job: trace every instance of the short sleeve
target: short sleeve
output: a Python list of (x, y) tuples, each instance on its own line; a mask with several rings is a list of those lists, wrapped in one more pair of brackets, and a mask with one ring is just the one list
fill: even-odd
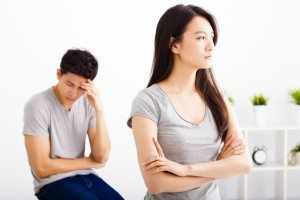
[(90, 117), (88, 127), (92, 127), (96, 126), (96, 114), (94, 108), (93, 109), (90, 105), (89, 114)]
[(49, 113), (47, 107), (41, 100), (31, 99), (25, 104), (24, 108), (23, 123), (24, 123), (23, 128), (23, 134), (26, 135), (34, 135), (49, 136), (49, 132), (48, 129), (50, 122), (50, 118)]
[(132, 128), (132, 117), (135, 116), (141, 116), (146, 117), (152, 120), (156, 123), (158, 123), (159, 119), (158, 105), (154, 102), (156, 102), (154, 98), (154, 97), (143, 91), (141, 91), (134, 99), (132, 103), (131, 113), (127, 122), (128, 127)]

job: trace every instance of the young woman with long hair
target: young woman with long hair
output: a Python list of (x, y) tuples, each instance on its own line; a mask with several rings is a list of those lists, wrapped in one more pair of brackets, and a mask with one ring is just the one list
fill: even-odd
[(148, 189), (145, 199), (166, 199), (170, 200), (177, 199), (211, 199), (216, 200), (220, 198), (217, 180), (232, 177), (236, 175), (249, 172), (252, 167), (251, 159), (230, 104), (219, 88), (214, 77), (211, 62), (213, 51), (218, 39), (218, 27), (215, 19), (208, 11), (193, 5), (177, 5), (167, 10), (160, 19), (157, 26), (155, 38), (155, 50), (151, 77), (147, 87), (138, 94), (132, 104), (131, 114), (127, 125), (132, 128), (135, 140), (140, 168), (146, 185)]

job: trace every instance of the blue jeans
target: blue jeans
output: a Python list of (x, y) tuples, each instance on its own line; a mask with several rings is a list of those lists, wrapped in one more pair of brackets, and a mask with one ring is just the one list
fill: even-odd
[(93, 174), (86, 175), (78, 175), (66, 178), (53, 182), (42, 187), (36, 195), (39, 200), (124, 200), (120, 194), (111, 187), (99, 177)]

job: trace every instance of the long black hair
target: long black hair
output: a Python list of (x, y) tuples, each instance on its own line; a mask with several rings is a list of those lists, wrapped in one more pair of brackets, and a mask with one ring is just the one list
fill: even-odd
[[(214, 32), (213, 44), (216, 45), (218, 38), (218, 27), (214, 16), (207, 11), (197, 6), (191, 5), (184, 5), (180, 4), (168, 9), (159, 20), (156, 30), (155, 41), (154, 45), (155, 47), (152, 70), (151, 76), (149, 81), (147, 87), (165, 80), (170, 74), (173, 68), (174, 56), (170, 48), (173, 44), (181, 39), (187, 25), (194, 17), (199, 16), (204, 17), (211, 25)], [(225, 139), (228, 129), (228, 111), (225, 103), (214, 77), (212, 69), (198, 69), (196, 73), (195, 87), (200, 95), (211, 110), (219, 132), (218, 138)], [(171, 45), (170, 44), (171, 38), (174, 38)]]

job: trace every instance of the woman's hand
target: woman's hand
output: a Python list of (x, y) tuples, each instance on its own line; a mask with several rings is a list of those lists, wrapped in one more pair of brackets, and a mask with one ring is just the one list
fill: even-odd
[(217, 160), (220, 160), (229, 157), (229, 156), (238, 155), (242, 154), (245, 150), (246, 146), (244, 140), (236, 138), (235, 137), (234, 135), (230, 135), (224, 142), (224, 144), (217, 158)]
[(154, 156), (148, 160), (142, 163), (142, 169), (150, 174), (153, 174), (164, 171), (172, 173), (178, 176), (187, 176), (188, 172), (188, 166), (186, 165), (182, 165), (167, 159), (164, 155), (162, 149), (159, 144), (157, 140), (153, 138), (153, 141), (158, 152), (159, 156)]

